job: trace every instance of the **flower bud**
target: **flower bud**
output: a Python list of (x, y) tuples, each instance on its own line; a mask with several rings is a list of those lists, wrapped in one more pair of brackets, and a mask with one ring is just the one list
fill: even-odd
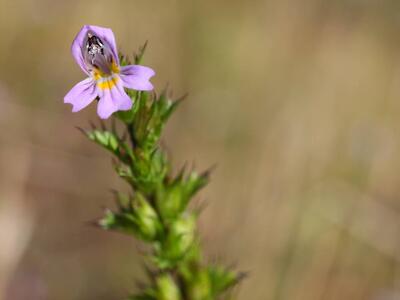
[(182, 299), (182, 297), (180, 291), (178, 287), (170, 275), (166, 274), (164, 274), (157, 278), (156, 282), (157, 288), (157, 299), (160, 300), (178, 300)]
[(137, 194), (132, 205), (135, 217), (135, 221), (138, 228), (138, 232), (142, 239), (152, 241), (150, 240), (154, 240), (160, 229), (161, 225), (157, 214), (153, 208), (144, 197), (142, 194)]
[(178, 219), (172, 222), (166, 239), (162, 247), (164, 257), (172, 262), (180, 259), (185, 255), (193, 244), (195, 239), (195, 217), (192, 213), (192, 215), (183, 215)]
[(212, 294), (211, 287), (210, 279), (207, 271), (203, 269), (201, 269), (194, 272), (193, 273), (190, 279), (190, 281), (186, 282), (187, 290), (190, 299), (196, 300), (211, 299), (210, 295)]

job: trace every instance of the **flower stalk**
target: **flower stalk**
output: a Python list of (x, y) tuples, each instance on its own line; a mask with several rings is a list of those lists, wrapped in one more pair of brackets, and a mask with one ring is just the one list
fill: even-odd
[[(130, 195), (115, 191), (114, 195), (117, 205), (116, 209), (106, 209), (104, 216), (96, 222), (102, 229), (117, 231), (132, 236), (148, 245), (147, 258), (150, 276), (148, 285), (136, 294), (129, 296), (128, 300), (200, 300), (229, 299), (231, 288), (240, 280), (241, 275), (227, 268), (214, 264), (205, 263), (202, 256), (196, 224), (199, 213), (190, 209), (189, 204), (198, 191), (209, 182), (209, 171), (201, 173), (184, 168), (175, 175), (167, 156), (160, 146), (159, 142), (164, 126), (181, 101), (171, 99), (166, 90), (159, 95), (143, 90), (122, 89), (133, 104), (123, 106), (123, 109), (113, 108), (106, 113), (112, 113), (113, 122), (120, 122), (125, 130), (120, 134), (114, 125), (109, 129), (105, 125), (87, 130), (82, 130), (88, 138), (111, 153), (114, 158), (114, 168), (119, 177), (126, 181), (132, 189)], [(118, 60), (118, 66), (123, 70), (132, 63), (128, 57), (120, 55), (118, 59), (110, 58), (111, 63)], [(138, 66), (141, 62), (146, 45), (134, 57), (133, 66)], [(149, 88), (149, 71), (139, 80)], [(101, 46), (102, 41), (95, 40), (91, 31), (90, 41)], [(111, 56), (115, 49), (105, 48)], [(92, 57), (88, 64), (92, 67)], [(99, 50), (90, 48), (92, 52)], [(75, 100), (75, 106), (79, 105)], [(107, 70), (107, 66), (102, 67)]]

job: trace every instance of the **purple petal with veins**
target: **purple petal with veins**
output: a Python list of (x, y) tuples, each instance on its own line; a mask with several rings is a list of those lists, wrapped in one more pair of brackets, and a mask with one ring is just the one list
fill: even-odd
[(88, 37), (88, 32), (98, 37), (107, 44), (110, 50), (117, 65), (119, 65), (118, 53), (115, 40), (114, 35), (111, 29), (90, 25), (86, 25), (82, 27), (82, 28), (75, 38), (72, 44), (71, 49), (72, 54), (76, 61), (83, 71), (89, 75), (87, 64), (85, 63), (85, 59), (84, 54), (86, 50), (86, 44)]
[(107, 119), (113, 113), (117, 111), (125, 111), (131, 109), (133, 103), (130, 97), (126, 93), (120, 81), (118, 81), (117, 84), (110, 89), (98, 89), (99, 94), (100, 96), (100, 100), (98, 104), (97, 111), (99, 117), (103, 119)]
[(84, 108), (88, 105), (96, 98), (98, 94), (97, 92), (96, 85), (92, 78), (87, 78), (74, 86), (64, 98), (64, 103), (68, 103), (73, 105), (72, 112), (77, 112)]
[(120, 76), (122, 80), (125, 87), (128, 88), (145, 91), (153, 90), (153, 86), (149, 80), (156, 73), (151, 68), (139, 65), (131, 65), (127, 66), (121, 67), (121, 74)]

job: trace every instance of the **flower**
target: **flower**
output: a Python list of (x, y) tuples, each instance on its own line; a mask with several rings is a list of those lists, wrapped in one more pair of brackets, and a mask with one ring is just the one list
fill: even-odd
[(120, 66), (114, 35), (112, 29), (89, 25), (84, 25), (72, 43), (71, 50), (72, 54), (77, 63), (81, 68), (89, 77), (75, 85), (64, 98), (64, 103), (73, 104), (72, 112), (78, 112), (90, 104), (94, 99), (98, 99), (97, 113), (101, 119), (106, 119), (113, 113), (120, 110), (129, 110), (132, 106), (132, 101), (123, 88), (128, 88), (143, 91), (148, 91), (154, 89), (149, 79), (156, 74), (151, 68), (139, 65)]

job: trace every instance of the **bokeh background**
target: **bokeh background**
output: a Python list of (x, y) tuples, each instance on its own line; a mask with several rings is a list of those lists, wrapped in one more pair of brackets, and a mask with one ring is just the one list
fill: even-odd
[(238, 299), (295, 300), (379, 300), (400, 300), (400, 2), (393, 0), (321, 0), (185, 1), (91, 0), (87, 1), (35, 0), (0, 1), (0, 300), (100, 300), (120, 299), (136, 289), (135, 282), (143, 277), (140, 244), (125, 236), (94, 229), (86, 223), (101, 215), (103, 207), (113, 205), (110, 188), (127, 188), (112, 171), (110, 155), (85, 139), (75, 128), (97, 119), (94, 105), (77, 114), (71, 114), (70, 105), (63, 105), (63, 97), (84, 75), (69, 54), (71, 41), (83, 24), (94, 24), (113, 28), (121, 51), (130, 54), (147, 40), (149, 44), (144, 63), (158, 71), (154, 81), (159, 92), (168, 83), (177, 97), (189, 91), (189, 96), (168, 124), (163, 141), (177, 169), (185, 162), (201, 170), (218, 163), (210, 185), (199, 194), (197, 203), (207, 203), (200, 221), (200, 232), (207, 257), (250, 273), (235, 293)]

